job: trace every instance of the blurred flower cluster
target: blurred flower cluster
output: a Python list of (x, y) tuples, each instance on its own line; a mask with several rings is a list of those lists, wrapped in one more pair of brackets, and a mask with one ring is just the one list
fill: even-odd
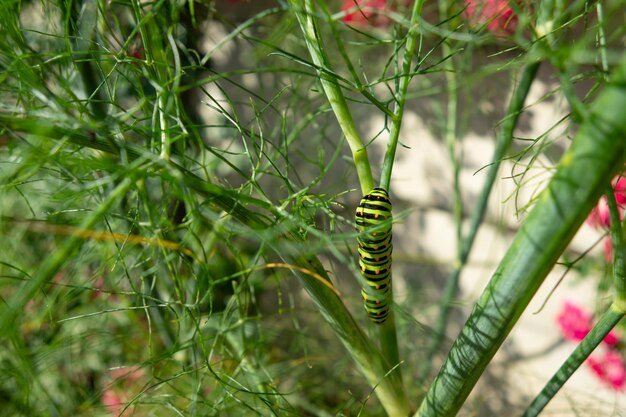
[[(621, 341), (614, 329), (603, 340), (603, 348), (599, 355), (590, 356), (585, 362), (596, 376), (604, 383), (613, 389), (622, 391), (626, 389), (626, 363), (617, 348)], [(563, 309), (557, 318), (557, 323), (565, 339), (577, 342), (581, 342), (591, 330), (594, 325), (592, 315), (569, 301), (564, 304)]]
[[(391, 19), (387, 16), (388, 11), (392, 10), (394, 2), (385, 0), (345, 0), (341, 7), (341, 11), (346, 12), (342, 19), (344, 22), (354, 26), (365, 27), (370, 26), (380, 28), (388, 27), (392, 23)], [(406, 5), (412, 4), (412, 0), (405, 0)]]
[(497, 36), (505, 37), (514, 34), (517, 26), (518, 19), (514, 12), (509, 5), (508, 0), (467, 0), (464, 14), (472, 26), (485, 26), (488, 31)]
[[(600, 229), (609, 230), (611, 225), (609, 210), (606, 196), (603, 196), (592, 210), (586, 222), (593, 228)], [(617, 203), (620, 220), (623, 220), (626, 206), (626, 177), (621, 176), (613, 180), (612, 187), (614, 191), (614, 195)], [(606, 262), (612, 262), (612, 242), (609, 236), (604, 242), (604, 251)]]
[[(485, 27), (488, 31), (497, 36), (510, 36), (515, 32), (518, 19), (506, 0), (466, 0), (463, 15), (472, 27), (479, 28)], [(395, 5), (399, 2), (406, 6), (411, 6), (414, 0), (345, 0), (340, 9), (347, 14), (341, 19), (350, 25), (362, 27), (370, 26), (380, 28), (388, 27), (393, 21), (388, 17), (388, 12), (394, 10)]]
[(105, 408), (111, 416), (122, 417), (134, 414), (134, 406), (128, 401), (131, 397), (130, 392), (140, 380), (144, 379), (145, 374), (142, 368), (138, 366), (122, 367), (111, 370), (109, 375), (110, 381), (101, 394), (101, 401)]

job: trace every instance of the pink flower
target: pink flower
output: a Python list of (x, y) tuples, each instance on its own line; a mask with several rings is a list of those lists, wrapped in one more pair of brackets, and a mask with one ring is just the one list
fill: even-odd
[(615, 197), (618, 205), (622, 206), (626, 204), (626, 177), (619, 176), (616, 180), (613, 181), (612, 185), (613, 185)]
[(133, 413), (133, 407), (132, 405), (125, 409), (129, 396), (129, 389), (133, 383), (135, 383), (144, 377), (144, 370), (139, 366), (132, 366), (128, 367), (121, 367), (112, 369), (109, 374), (109, 377), (112, 381), (103, 391), (101, 395), (101, 401), (108, 411), (111, 416), (119, 417), (123, 417)]
[(367, 27), (365, 26), (386, 27), (390, 25), (391, 21), (386, 15), (387, 10), (389, 10), (386, 0), (345, 0), (341, 8), (342, 11), (350, 11), (341, 19), (347, 23), (356, 26)]
[[(587, 223), (591, 226), (597, 228), (603, 228), (608, 229), (611, 224), (609, 210), (607, 200), (605, 196), (602, 196), (595, 207), (591, 211), (587, 219)], [(624, 209), (626, 205), (626, 177), (622, 177), (620, 176), (612, 181), (612, 186), (614, 190), (614, 194), (618, 207), (620, 219), (624, 219)]]
[(604, 374), (602, 363), (597, 359), (595, 357), (589, 356), (585, 361), (585, 362), (591, 369), (594, 374), (600, 378), (602, 378)]
[[(600, 229), (610, 229), (611, 223), (609, 209), (606, 196), (602, 196), (595, 207), (591, 211), (587, 219), (587, 223), (592, 227)], [(626, 207), (626, 177), (620, 176), (612, 180), (612, 185), (616, 202), (618, 206), (618, 210), (619, 218), (623, 221)], [(612, 242), (610, 237), (604, 241), (604, 255), (607, 262), (612, 262)]]
[[(582, 341), (593, 327), (593, 323), (592, 316), (581, 308), (566, 300), (562, 313), (557, 318), (557, 322), (565, 339), (575, 341)], [(615, 331), (611, 330), (603, 340), (604, 343), (609, 346), (614, 346), (619, 343), (620, 339)]]
[(593, 357), (589, 357), (586, 362), (591, 369), (598, 377), (602, 381), (610, 386), (613, 390), (623, 390), (626, 386), (626, 366), (624, 360), (619, 353), (613, 350), (608, 350), (601, 356), (599, 360)]
[(616, 346), (620, 341), (620, 339), (616, 332), (612, 329), (603, 340), (604, 343), (609, 346), (612, 347)]
[(557, 318), (557, 322), (565, 339), (575, 341), (581, 341), (588, 333), (592, 327), (592, 320), (591, 316), (579, 307), (568, 301), (566, 301), (562, 312)]
[(106, 408), (110, 415), (118, 417), (123, 415), (126, 413), (122, 413), (124, 406), (124, 401), (113, 389), (109, 388), (102, 393), (101, 398), (101, 402)]
[(514, 33), (518, 23), (518, 19), (506, 0), (466, 0), (466, 8), (464, 13), (471, 25), (475, 25), (486, 26), (487, 30), (497, 36), (509, 36)]
[(624, 360), (620, 354), (612, 349), (604, 353), (603, 359), (605, 374), (605, 381), (614, 389), (623, 389), (626, 383), (626, 368)]
[(595, 228), (604, 228), (608, 229), (610, 226), (610, 217), (608, 205), (607, 201), (605, 196), (602, 196), (598, 203), (591, 211), (587, 219), (587, 223), (591, 226)]

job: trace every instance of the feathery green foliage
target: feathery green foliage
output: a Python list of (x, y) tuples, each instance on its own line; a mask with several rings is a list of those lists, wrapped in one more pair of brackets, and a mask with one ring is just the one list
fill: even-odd
[[(0, 402), (7, 415), (49, 416), (354, 415), (455, 415), (484, 369), (601, 194), (624, 163), (626, 130), (620, 112), (626, 105), (626, 69), (622, 47), (624, 31), (618, 17), (624, 1), (570, 3), (546, 1), (534, 8), (523, 2), (510, 2), (518, 23), (503, 36), (458, 2), (388, 1), (386, 8), (373, 10), (365, 4), (315, 0), (172, 2), (7, 1), (0, 3), (0, 299)], [(528, 188), (535, 168), (546, 161), (559, 161), (557, 168), (540, 168), (552, 178), (531, 210), (436, 378), (430, 382), (458, 316), (459, 278), (469, 263), (472, 244), (486, 216), (489, 196), (502, 174), (499, 167), (512, 160), (517, 190)], [(450, 184), (436, 193), (450, 197), (457, 249), (455, 262), (427, 269), (449, 279), (432, 291), (407, 260), (423, 259), (427, 240), (400, 225), (416, 212), (417, 189), (408, 196), (400, 188), (418, 174), (401, 172), (406, 159), (428, 151), (425, 134), (438, 138), (450, 157)], [(358, 269), (354, 210), (362, 195), (378, 185), (388, 190), (394, 202), (394, 277), (398, 290), (388, 321), (377, 327), (366, 318), (359, 289), (365, 281)], [(529, 416), (541, 409), (624, 313), (623, 228), (613, 205), (617, 297), (605, 317), (527, 411)], [(461, 139), (473, 133), (490, 137), (495, 128), (497, 145), (477, 202), (463, 192), (466, 144)], [(572, 113), (528, 140), (521, 140), (534, 104), (563, 96)], [(546, 82), (539, 66), (556, 80), (539, 99), (531, 92), (538, 78)], [(421, 312), (441, 311), (431, 331)], [(432, 183), (448, 181), (445, 165)], [(464, 217), (470, 217), (470, 230), (464, 234)], [(552, 132), (568, 124), (560, 137)]]

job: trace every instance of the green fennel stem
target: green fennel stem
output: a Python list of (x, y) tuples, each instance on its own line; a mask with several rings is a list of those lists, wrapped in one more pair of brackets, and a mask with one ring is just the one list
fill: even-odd
[(616, 292), (615, 297), (615, 302), (619, 308), (624, 309), (626, 298), (626, 245), (624, 237), (624, 222), (621, 221), (618, 207), (613, 188), (609, 186), (609, 190), (605, 193), (609, 209), (611, 225), (611, 238), (613, 250), (613, 266), (614, 284)]
[(406, 104), (408, 87), (412, 78), (411, 73), (412, 61), (415, 51), (417, 40), (420, 33), (418, 23), (424, 2), (424, 0), (417, 0), (413, 6), (409, 30), (407, 35), (406, 44), (398, 89), (395, 94), (396, 98), (396, 103), (390, 134), (389, 143), (385, 155), (381, 176), (380, 187), (389, 190), (393, 166), (403, 118), (404, 110)]
[(311, 59), (316, 66), (322, 87), (325, 94), (350, 147), (360, 183), (362, 194), (368, 193), (374, 186), (367, 150), (362, 140), (342, 91), (337, 82), (328, 71), (330, 67), (325, 55), (322, 42), (318, 35), (318, 31), (313, 16), (313, 2), (309, 0), (304, 1), (290, 0), (301, 28)]
[(626, 56), (615, 71), (613, 80), (591, 106), (590, 114), (572, 141), (572, 145), (562, 158), (556, 171), (548, 186), (539, 197), (472, 312), (418, 411), (416, 417), (446, 417), (456, 415), (486, 367), (569, 242), (600, 196), (606, 185), (623, 166), (626, 155), (626, 126), (623, 122), (622, 109), (626, 107)]
[(513, 140), (513, 133), (523, 109), (526, 98), (541, 63), (536, 62), (524, 67), (519, 83), (512, 97), (507, 111), (507, 115), (501, 126), (493, 156), (475, 208), (472, 212), (468, 234), (461, 240), (458, 261), (451, 273), (446, 283), (441, 300), (439, 316), (435, 325), (435, 332), (428, 347), (427, 359), (423, 363), (420, 370), (420, 380), (425, 380), (430, 372), (433, 360), (439, 349), (443, 340), (448, 322), (452, 302), (457, 292), (461, 273), (469, 258), (477, 233), (486, 213), (488, 202), (502, 161)]

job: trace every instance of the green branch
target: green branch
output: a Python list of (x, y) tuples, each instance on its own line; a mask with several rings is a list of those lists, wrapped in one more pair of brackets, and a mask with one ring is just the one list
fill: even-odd
[(414, 3), (410, 22), (409, 31), (407, 35), (404, 57), (398, 88), (395, 95), (396, 103), (393, 116), (388, 147), (385, 156), (381, 176), (380, 187), (389, 190), (393, 166), (402, 123), (403, 114), (407, 98), (408, 87), (412, 78), (412, 61), (415, 51), (418, 36), (420, 35), (419, 24), (422, 8), (425, 0), (419, 0)]
[(480, 376), (575, 233), (599, 198), (606, 185), (618, 171), (622, 170), (626, 154), (626, 125), (623, 120), (622, 108), (626, 108), (626, 56), (616, 71), (613, 81), (594, 102), (590, 114), (573, 140), (570, 148), (563, 157), (554, 176), (535, 204), (472, 312), (415, 416), (423, 417), (456, 415)]
[(609, 209), (611, 224), (611, 238), (613, 250), (613, 264), (614, 284), (616, 291), (615, 298), (615, 302), (621, 310), (626, 310), (626, 243), (624, 237), (624, 228), (615, 196), (615, 191), (610, 186), (606, 196)]
[(328, 72), (321, 69), (331, 69), (323, 49), (323, 43), (319, 36), (319, 32), (312, 14), (313, 9), (312, 0), (289, 0), (304, 35), (306, 44), (313, 62), (318, 68), (318, 73), (322, 87), (333, 111), (350, 147), (360, 183), (362, 193), (366, 195), (373, 187), (373, 180), (367, 150), (363, 143), (342, 91), (337, 82)]
[(420, 379), (424, 380), (430, 372), (434, 356), (438, 352), (444, 337), (453, 300), (457, 292), (461, 273), (469, 258), (477, 233), (486, 213), (488, 201), (500, 168), (501, 163), (512, 143), (514, 130), (522, 112), (526, 98), (537, 73), (540, 63), (530, 63), (523, 69), (521, 77), (509, 104), (507, 115), (502, 124), (498, 135), (495, 149), (476, 206), (472, 211), (468, 233), (460, 243), (460, 248), (457, 262), (446, 283), (440, 303), (440, 311), (435, 327), (435, 332), (429, 343), (427, 357), (420, 370)]
[[(392, 169), (401, 128), (404, 109), (406, 103), (408, 87), (412, 78), (411, 72), (412, 60), (415, 50), (417, 38), (419, 36), (418, 23), (424, 1), (418, 0), (413, 6), (409, 30), (407, 37), (403, 63), (398, 88), (396, 92), (396, 104), (394, 109), (388, 147), (385, 156), (381, 175), (380, 186), (389, 191)], [(383, 354), (389, 361), (391, 366), (399, 366), (400, 361), (395, 320), (395, 316), (392, 308), (387, 319), (379, 328), (379, 337)], [(393, 301), (393, 288), (391, 288), (389, 297)]]

